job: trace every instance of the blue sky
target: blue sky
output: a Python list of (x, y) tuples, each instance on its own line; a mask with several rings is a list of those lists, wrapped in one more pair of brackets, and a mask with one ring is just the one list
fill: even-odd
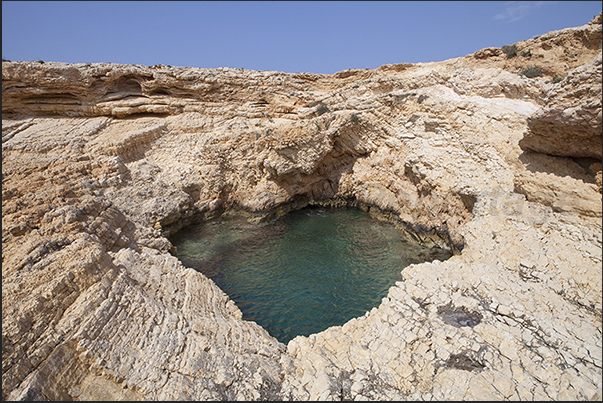
[(160, 64), (189, 67), (227, 67), (290, 72), (309, 72), (330, 74), (350, 68), (376, 68), (383, 64), (439, 61), (464, 56), (486, 47), (499, 47), (555, 30), (583, 25), (601, 12), (601, 1), (288, 1), (2, 1), (2, 57), (9, 60), (22, 61), (40, 60), (73, 63), (107, 62), (148, 65)]

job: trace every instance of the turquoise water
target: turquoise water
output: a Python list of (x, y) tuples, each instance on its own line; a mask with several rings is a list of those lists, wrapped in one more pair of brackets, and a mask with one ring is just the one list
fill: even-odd
[(352, 318), (362, 316), (366, 311), (378, 306), (390, 287), (402, 279), (401, 270), (407, 265), (436, 259), (445, 260), (451, 255), (448, 251), (427, 248), (408, 241), (391, 223), (380, 221), (363, 211), (352, 209), (314, 209), (295, 211), (273, 221), (264, 223), (249, 223), (244, 217), (223, 217), (184, 228), (171, 237), (171, 242), (177, 249), (177, 255), (185, 266), (194, 268), (213, 280), (239, 307), (245, 319), (255, 321), (281, 342), (286, 343), (297, 335), (310, 335), (334, 325), (342, 325)]

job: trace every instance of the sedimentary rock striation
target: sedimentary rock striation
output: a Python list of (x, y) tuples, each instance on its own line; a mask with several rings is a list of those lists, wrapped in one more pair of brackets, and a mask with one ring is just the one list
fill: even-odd
[[(2, 61), (2, 395), (4, 400), (236, 400), (456, 400), (598, 400), (602, 399), (601, 160), (601, 15), (586, 25), (557, 31), (514, 44), (518, 53), (512, 58), (499, 48), (487, 48), (461, 58), (431, 63), (387, 65), (373, 70), (347, 70), (331, 75), (108, 64), (74, 64)], [(314, 203), (361, 206), (391, 221), (419, 241), (452, 249), (452, 259), (408, 266), (381, 304), (362, 316), (319, 333), (281, 344), (255, 323), (243, 320), (240, 310), (208, 277), (183, 265), (170, 252), (169, 235), (186, 224), (235, 211), (258, 221)], [(543, 75), (530, 78), (521, 72), (530, 65)]]

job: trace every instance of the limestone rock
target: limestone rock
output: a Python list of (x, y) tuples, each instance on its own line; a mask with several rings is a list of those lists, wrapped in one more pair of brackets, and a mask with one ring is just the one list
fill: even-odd
[[(486, 49), (466, 57), (431, 63), (388, 65), (372, 70), (347, 70), (331, 75), (127, 65), (3, 62), (2, 122), (2, 397), (6, 400), (601, 400), (602, 308), (601, 163), (580, 156), (599, 156), (588, 143), (601, 128), (601, 74), (601, 17), (586, 25), (558, 31), (517, 43), (520, 52), (530, 50), (533, 60), (541, 62), (545, 76), (533, 79), (517, 73), (521, 59), (507, 59), (499, 49)], [(169, 235), (191, 222), (231, 213), (246, 214), (250, 220), (267, 219), (310, 204), (363, 206), (420, 242), (453, 250), (451, 259), (407, 266), (380, 305), (346, 323), (306, 337), (300, 335), (284, 346), (254, 322), (244, 320), (237, 305), (205, 275), (185, 266), (172, 255)], [(559, 129), (555, 138), (537, 129), (544, 122)], [(549, 82), (567, 67), (572, 72), (557, 85)], [(520, 148), (537, 138), (542, 150)], [(564, 140), (566, 154), (553, 153)], [(534, 127), (534, 137), (523, 135)]]
[(572, 71), (550, 91), (542, 109), (537, 112), (528, 119), (528, 130), (525, 137), (520, 142), (520, 146), (525, 149), (553, 155), (580, 157), (602, 158), (602, 124), (603, 118), (601, 113), (602, 85), (602, 59), (600, 54), (588, 63)]

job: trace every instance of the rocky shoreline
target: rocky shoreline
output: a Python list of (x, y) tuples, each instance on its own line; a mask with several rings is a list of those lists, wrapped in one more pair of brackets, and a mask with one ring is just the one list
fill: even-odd
[[(75, 64), (3, 61), (2, 123), (2, 400), (601, 400), (602, 392), (601, 14), (584, 26), (565, 29), (516, 43), (518, 55), (510, 59), (499, 48), (487, 48), (461, 58), (431, 63), (388, 65), (372, 70), (347, 70), (331, 75), (108, 64)], [(447, 246), (456, 253), (450, 259), (408, 266), (378, 307), (340, 326), (282, 344), (255, 323), (243, 320), (240, 310), (210, 279), (183, 265), (170, 252), (169, 234), (186, 224), (227, 212), (244, 211), (256, 220), (319, 203), (353, 203), (392, 220), (424, 242)], [(526, 66), (538, 66), (541, 76), (529, 77), (522, 73)]]

